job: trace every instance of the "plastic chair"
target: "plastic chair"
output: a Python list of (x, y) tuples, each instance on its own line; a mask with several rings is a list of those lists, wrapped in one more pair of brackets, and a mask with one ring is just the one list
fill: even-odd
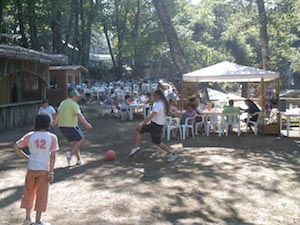
[[(261, 112), (257, 112), (253, 114), (248, 114), (248, 116), (246, 122), (246, 133), (248, 132), (248, 128), (251, 123), (254, 127), (254, 134), (257, 135), (258, 131), (259, 125), (261, 125), (262, 121), (262, 114)], [(253, 116), (257, 116), (257, 120), (256, 121), (252, 121), (251, 118), (251, 117), (255, 117)]]
[(218, 133), (220, 138), (223, 132), (223, 123), (224, 119), (222, 114), (208, 114), (210, 115), (206, 115), (206, 135), (209, 136), (210, 127), (213, 126), (213, 131), (215, 132), (216, 130), (217, 125), (218, 127)]
[(167, 129), (167, 139), (169, 142), (171, 134), (172, 133), (173, 133), (173, 137), (177, 135), (176, 134), (177, 130), (179, 130), (179, 132), (181, 140), (183, 139), (182, 134), (179, 118), (173, 118), (169, 116), (167, 117), (166, 118), (166, 123), (164, 127), (163, 135), (163, 139), (166, 131)]
[(226, 136), (228, 136), (229, 129), (230, 125), (232, 128), (235, 124), (237, 127), (238, 131), (238, 135), (239, 137), (241, 132), (240, 119), (240, 114), (238, 113), (234, 113), (230, 114), (226, 114), (223, 116), (227, 119), (225, 120), (226, 128)]
[(205, 117), (206, 116), (197, 114), (196, 117), (197, 118), (201, 118), (201, 121), (199, 122), (195, 122), (195, 135), (198, 135), (198, 132), (199, 126), (204, 125), (205, 127)]
[(129, 117), (130, 120), (133, 120), (133, 113), (130, 107), (121, 106), (119, 112), (120, 112), (122, 121), (125, 119), (127, 119)]
[(106, 105), (102, 102), (100, 102), (100, 112), (103, 118), (105, 114), (108, 114), (111, 118), (111, 111), (114, 109), (111, 107)]
[(185, 123), (186, 124), (181, 125), (183, 137), (183, 140), (185, 140), (185, 137), (189, 137), (189, 129), (191, 129), (193, 139), (194, 137), (195, 139), (194, 127), (195, 119), (196, 115), (190, 118), (186, 118)]

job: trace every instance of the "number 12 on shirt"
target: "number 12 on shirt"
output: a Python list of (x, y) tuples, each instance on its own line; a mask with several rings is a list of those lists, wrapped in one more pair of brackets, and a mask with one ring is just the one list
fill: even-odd
[(36, 147), (39, 149), (45, 149), (46, 147), (46, 140), (42, 139), (39, 140), (38, 138), (37, 140), (35, 140)]

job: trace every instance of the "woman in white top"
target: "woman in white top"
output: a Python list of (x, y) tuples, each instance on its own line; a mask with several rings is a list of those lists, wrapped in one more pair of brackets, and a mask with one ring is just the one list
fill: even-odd
[(136, 141), (135, 146), (131, 151), (129, 155), (129, 157), (133, 156), (134, 154), (140, 150), (141, 137), (143, 133), (149, 133), (151, 134), (152, 142), (153, 143), (168, 153), (168, 161), (170, 162), (174, 161), (177, 157), (177, 154), (171, 151), (169, 147), (165, 144), (161, 142), (161, 138), (163, 127), (165, 123), (165, 114), (168, 113), (169, 107), (168, 102), (163, 93), (161, 90), (158, 90), (154, 91), (153, 96), (154, 103), (151, 114), (141, 123), (139, 125), (136, 130)]

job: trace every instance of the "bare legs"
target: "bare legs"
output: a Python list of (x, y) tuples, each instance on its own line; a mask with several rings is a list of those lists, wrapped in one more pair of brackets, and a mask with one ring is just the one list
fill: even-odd
[(73, 141), (69, 144), (71, 144), (71, 155), (75, 155), (78, 161), (79, 159), (80, 161), (80, 150), (81, 146), (85, 143), (86, 140), (84, 139), (79, 140), (81, 141)]
[[(169, 147), (165, 144), (163, 143), (159, 143), (161, 144), (156, 144), (156, 146), (157, 146), (169, 154), (173, 153), (172, 152)], [(136, 138), (135, 147), (138, 147), (140, 145), (141, 141), (142, 134), (138, 131), (136, 131)]]
[[(36, 223), (39, 223), (37, 224), (41, 223), (41, 218), (42, 212), (37, 211), (36, 214)], [(26, 209), (26, 218), (27, 220), (31, 220), (31, 209)]]
[(30, 220), (31, 218), (31, 209), (26, 209), (26, 219)]
[(156, 145), (161, 148), (161, 149), (165, 151), (169, 154), (172, 154), (172, 152), (169, 147), (165, 144), (163, 143), (158, 144)]
[(135, 147), (138, 147), (140, 145), (141, 141), (141, 133), (138, 131), (136, 131), (136, 138)]
[(39, 223), (37, 224), (41, 223), (41, 216), (42, 212), (38, 212), (37, 210), (36, 215), (36, 223)]

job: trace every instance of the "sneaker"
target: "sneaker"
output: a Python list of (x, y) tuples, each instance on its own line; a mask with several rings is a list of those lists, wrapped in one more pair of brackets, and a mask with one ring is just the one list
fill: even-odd
[(66, 154), (68, 165), (70, 166), (72, 156), (70, 151), (67, 151)]
[(133, 148), (132, 148), (130, 153), (129, 156), (130, 157), (131, 157), (135, 154), (140, 150), (140, 147), (138, 146)]
[(167, 160), (168, 162), (172, 162), (176, 160), (178, 156), (176, 153), (172, 153), (168, 155), (168, 159)]
[(76, 161), (78, 162), (75, 164), (79, 166), (82, 165), (82, 160), (80, 159)]
[(25, 219), (23, 223), (23, 225), (32, 225), (33, 223), (31, 219)]
[(34, 223), (34, 225), (50, 225), (52, 224), (48, 223), (42, 221), (39, 223)]

